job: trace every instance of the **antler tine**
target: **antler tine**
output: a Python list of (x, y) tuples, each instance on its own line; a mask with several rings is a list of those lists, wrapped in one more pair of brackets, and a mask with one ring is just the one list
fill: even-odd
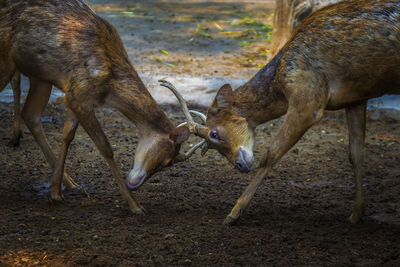
[[(178, 127), (186, 125), (189, 129), (190, 132), (195, 134), (201, 137), (206, 138), (203, 136), (207, 135), (207, 128), (200, 124), (196, 123), (191, 115), (191, 113), (200, 117), (205, 124), (207, 117), (200, 112), (188, 109), (186, 102), (182, 96), (172, 84), (166, 80), (160, 79), (159, 81), (161, 86), (163, 86), (171, 90), (174, 94), (177, 97), (187, 121), (178, 125)], [(176, 162), (184, 161), (191, 157), (191, 156), (198, 148), (202, 148), (202, 155), (204, 155), (208, 149), (208, 144), (206, 140), (202, 140), (202, 141), (192, 147), (188, 152), (184, 153), (180, 153), (174, 160)]]
[[(189, 151), (182, 155), (177, 161), (183, 161), (189, 159), (192, 155), (197, 149), (201, 148), (201, 155), (204, 156), (208, 149), (208, 144), (204, 138), (203, 140), (198, 143), (192, 147)], [(190, 113), (196, 115), (201, 118), (201, 119), (205, 124), (206, 120), (206, 115), (203, 114), (203, 113), (193, 110), (189, 110)], [(187, 122), (183, 122), (176, 127), (179, 127), (184, 126), (188, 124)]]
[(187, 152), (185, 154), (186, 159), (189, 159), (194, 152), (199, 148), (203, 146), (206, 142), (207, 141), (203, 139), (202, 141), (195, 145)]
[(177, 156), (175, 157), (174, 162), (175, 163), (185, 161), (189, 159), (197, 149), (203, 146), (206, 144), (206, 140), (202, 140), (202, 141), (192, 147), (189, 151), (185, 153), (181, 153)]
[(206, 115), (198, 111), (193, 110), (189, 110), (190, 113), (196, 115), (202, 119), (200, 120), (204, 121), (202, 122), (205, 123), (207, 119)]
[[(196, 151), (199, 148), (201, 148), (201, 154), (203, 157), (208, 150), (208, 144), (205, 139), (196, 145)], [(200, 117), (203, 122), (204, 123), (205, 123), (207, 119), (206, 115), (200, 112), (193, 110), (189, 110), (189, 112)]]
[(177, 126), (177, 128), (182, 126), (186, 126), (187, 124), (187, 122), (184, 122), (180, 124)]
[[(184, 114), (189, 123), (190, 125), (191, 123), (194, 127), (194, 121), (190, 113), (185, 100), (184, 99), (174, 86), (169, 82), (161, 79), (161, 80), (158, 81), (161, 83), (160, 85), (165, 87), (171, 90), (178, 99), (181, 106)], [(189, 129), (192, 133), (192, 128), (191, 130), (189, 126)]]
[[(203, 113), (193, 110), (189, 110), (189, 113), (196, 115), (199, 117), (200, 117), (203, 122), (204, 123), (205, 123), (207, 118), (206, 115), (203, 114)], [(187, 122), (184, 122), (180, 124), (176, 127), (179, 127), (187, 125)]]

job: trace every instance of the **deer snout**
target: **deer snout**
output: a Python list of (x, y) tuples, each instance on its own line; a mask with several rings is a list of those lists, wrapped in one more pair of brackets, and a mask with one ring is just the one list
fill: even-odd
[(250, 172), (251, 170), (252, 163), (253, 159), (253, 156), (251, 152), (250, 153), (243, 148), (244, 147), (239, 147), (238, 154), (235, 163), (235, 167), (241, 172)]
[(132, 170), (129, 174), (129, 175), (128, 179), (126, 183), (127, 187), (131, 190), (137, 190), (143, 183), (146, 179), (146, 173), (142, 172), (138, 173)]

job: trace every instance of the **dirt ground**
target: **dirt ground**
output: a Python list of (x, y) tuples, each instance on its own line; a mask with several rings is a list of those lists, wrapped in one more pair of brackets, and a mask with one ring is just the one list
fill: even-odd
[[(224, 158), (214, 151), (209, 151), (203, 158), (197, 153), (188, 161), (177, 164), (156, 174), (139, 189), (136, 195), (148, 212), (143, 216), (132, 215), (122, 197), (108, 167), (83, 129), (79, 127), (67, 157), (66, 170), (86, 191), (64, 191), (65, 202), (56, 204), (49, 201), (49, 183), (51, 170), (29, 131), (25, 128), (21, 146), (16, 148), (7, 146), (12, 126), (12, 103), (0, 103), (0, 178), (0, 266), (168, 266), (172, 265), (215, 266), (400, 266), (400, 122), (387, 119), (376, 120), (368, 119), (366, 141), (366, 173), (363, 184), (367, 203), (366, 215), (358, 225), (350, 225), (347, 220), (352, 208), (354, 187), (351, 166), (348, 160), (348, 140), (346, 123), (343, 112), (330, 113), (319, 123), (310, 129), (298, 143), (282, 159), (257, 192), (246, 214), (232, 227), (223, 227), (222, 222), (255, 173), (243, 174), (233, 169)], [(268, 22), (273, 8), (266, 1), (136, 1), (134, 5), (127, 1), (96, 1), (94, 8), (115, 25), (121, 33), (134, 66), (142, 73), (160, 74), (221, 75), (250, 78), (256, 72), (264, 57), (261, 53), (269, 44), (258, 35), (235, 38), (225, 35), (221, 37), (215, 23), (224, 28), (235, 27), (227, 21), (250, 16)], [(135, 126), (116, 111), (105, 108), (98, 111), (98, 116), (114, 149), (116, 159), (125, 175), (133, 164), (138, 135)], [(49, 143), (57, 152), (64, 120), (64, 105), (56, 100), (47, 107), (42, 121)], [(259, 161), (282, 119), (258, 126), (255, 153), (256, 161)], [(184, 119), (176, 106), (164, 105), (163, 109), (176, 124)], [(199, 140), (192, 136), (183, 149)], [(160, 49), (170, 51), (169, 55), (162, 53)], [(244, 41), (251, 43), (247, 46), (239, 43)]]

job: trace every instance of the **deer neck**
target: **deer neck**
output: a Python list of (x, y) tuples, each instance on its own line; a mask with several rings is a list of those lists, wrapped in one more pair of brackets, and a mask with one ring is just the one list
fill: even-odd
[(119, 78), (117, 81), (113, 91), (115, 91), (109, 102), (113, 106), (126, 116), (130, 120), (134, 122), (139, 131), (141, 137), (159, 133), (170, 133), (174, 130), (175, 126), (166, 115), (148, 91), (136, 72), (134, 69), (129, 77)]
[(248, 82), (234, 90), (234, 101), (233, 108), (235, 112), (246, 118), (250, 126), (254, 128), (258, 125), (279, 117), (286, 113), (287, 109), (287, 102), (277, 82), (277, 72), (282, 56), (280, 51), (276, 56), (253, 77)]

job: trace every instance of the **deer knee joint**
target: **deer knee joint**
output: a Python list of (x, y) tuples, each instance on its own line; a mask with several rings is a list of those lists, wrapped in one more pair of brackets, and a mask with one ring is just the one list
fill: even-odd
[(29, 110), (23, 109), (21, 115), (25, 123), (31, 131), (35, 131), (38, 125), (40, 125), (41, 121), (41, 117), (36, 115), (37, 114), (32, 114)]
[(63, 132), (63, 140), (67, 142), (69, 142), (74, 138), (76, 129), (78, 125), (78, 122), (76, 121), (67, 121), (65, 124)]

